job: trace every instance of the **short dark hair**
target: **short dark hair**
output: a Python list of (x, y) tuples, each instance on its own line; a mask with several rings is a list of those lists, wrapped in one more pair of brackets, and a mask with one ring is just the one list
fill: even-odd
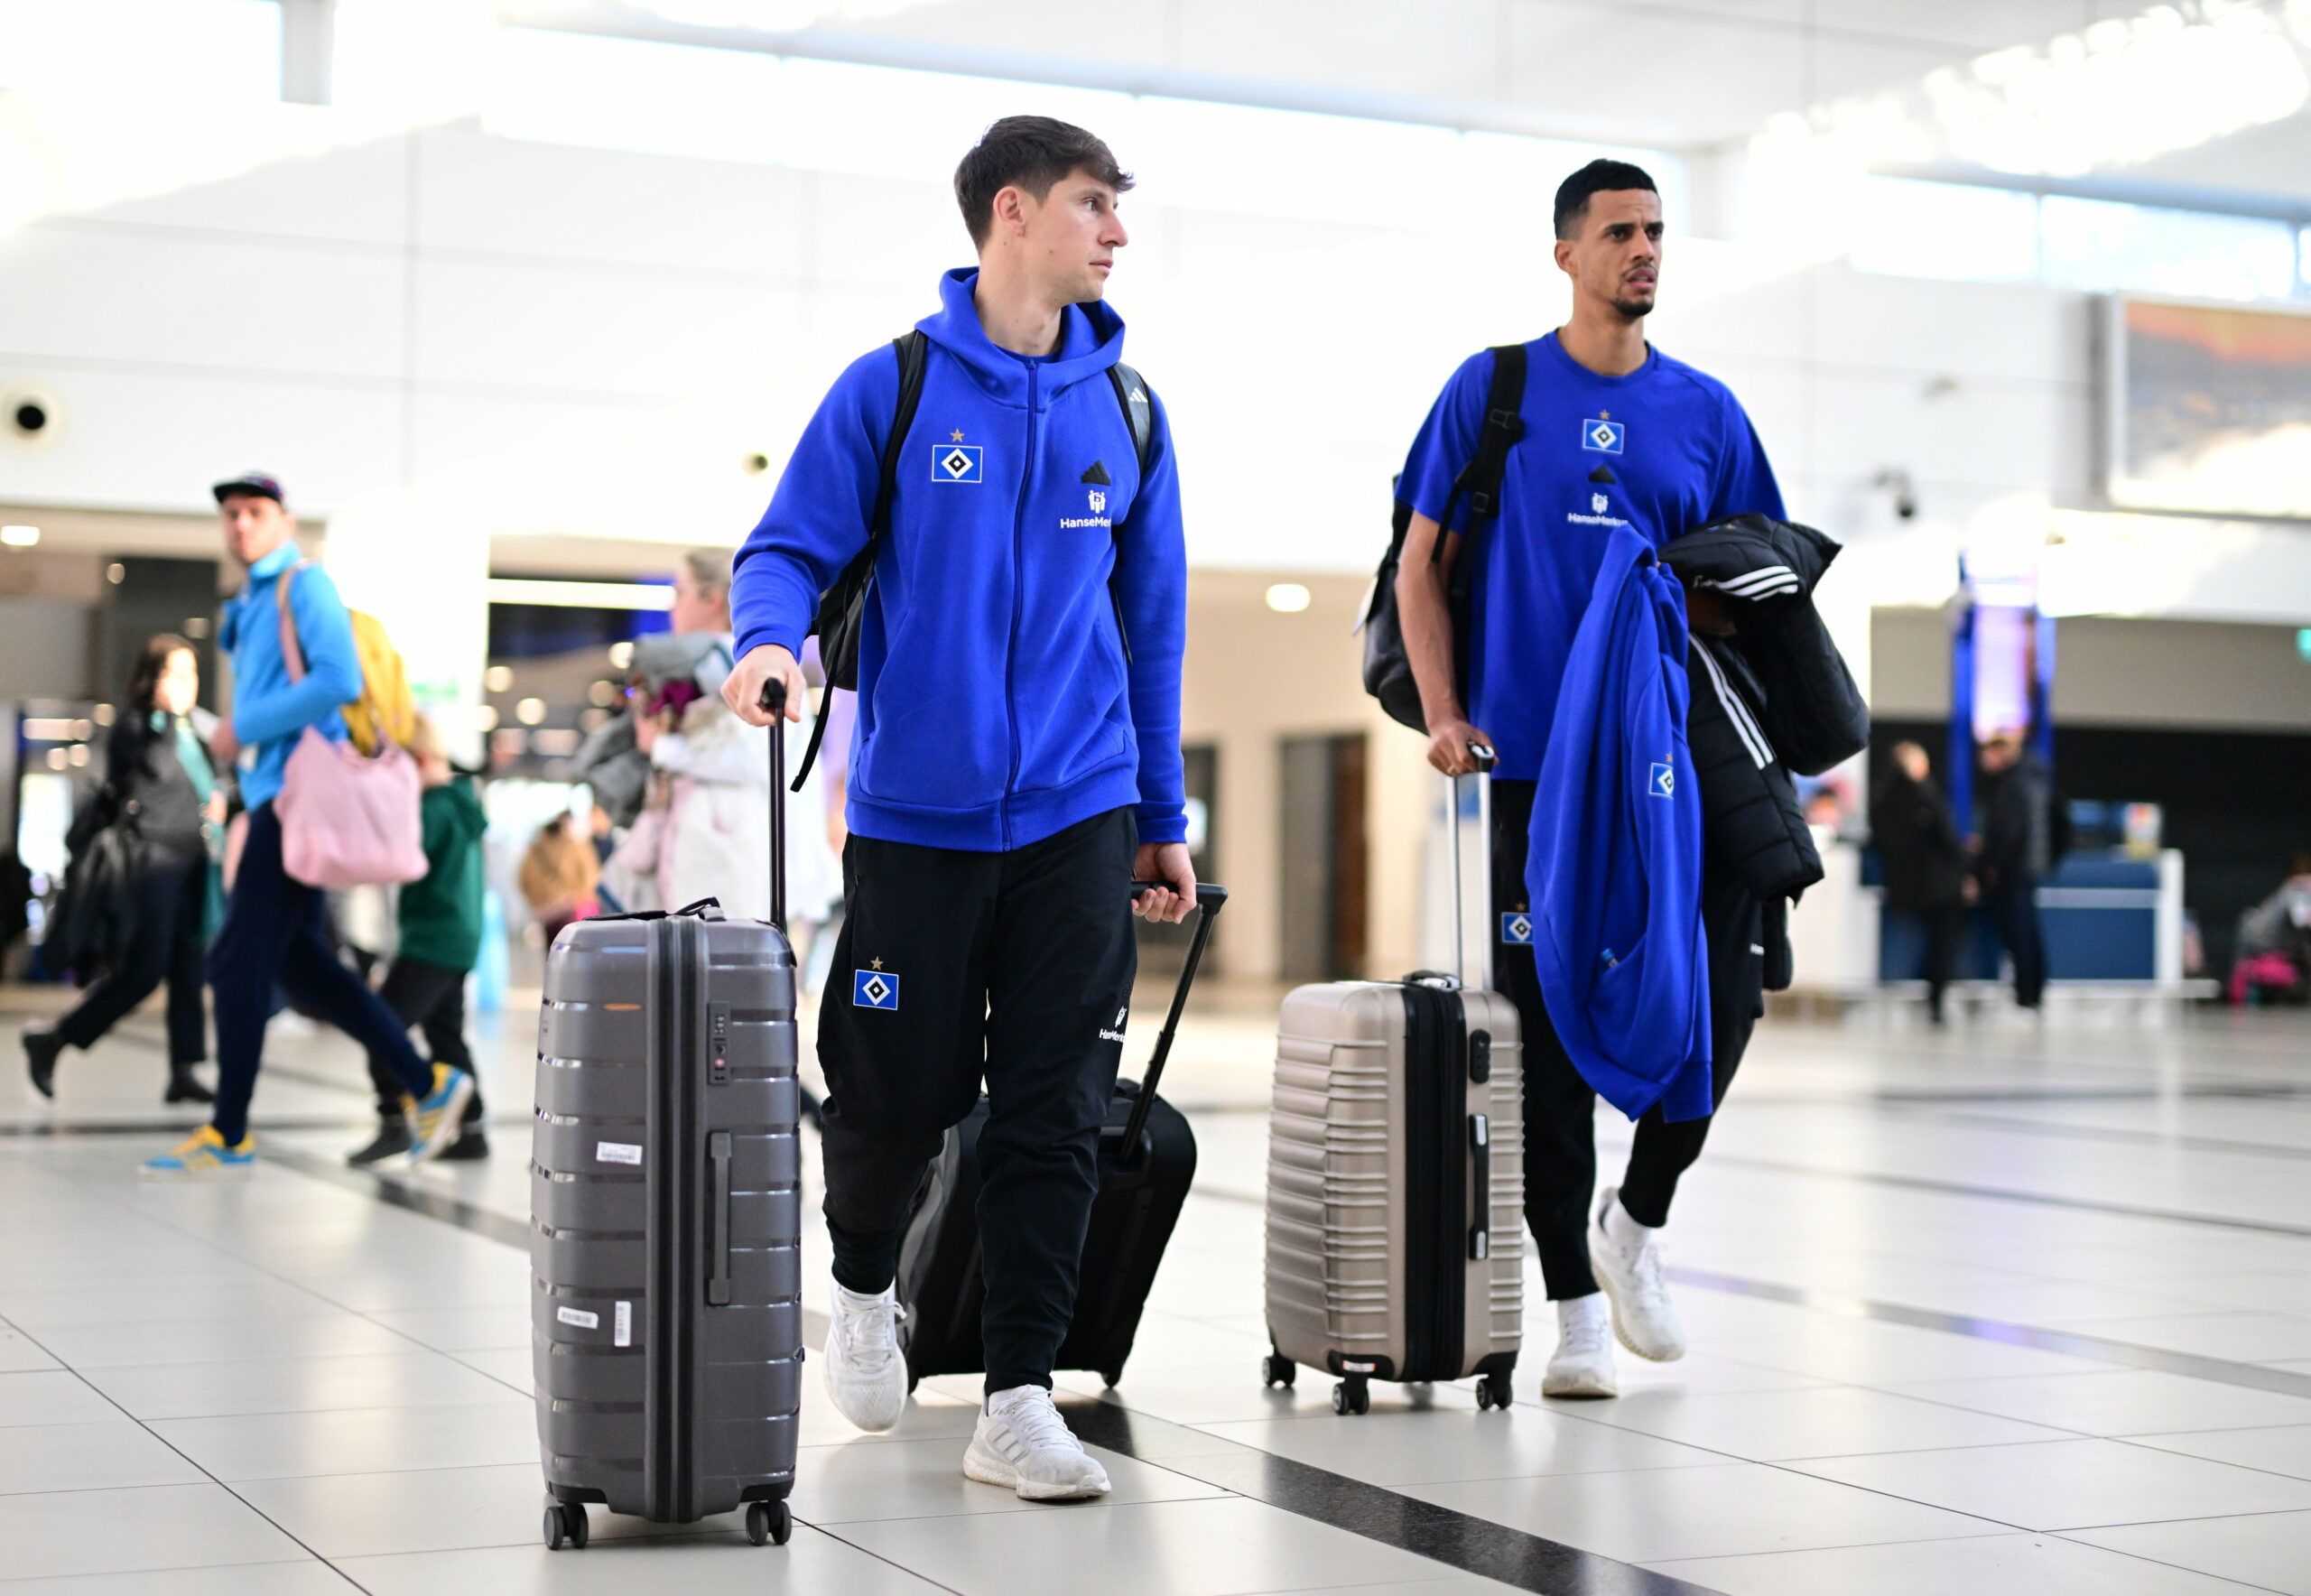
[(1555, 199), (1554, 225), (1555, 237), (1561, 240), (1575, 238), (1580, 222), (1585, 218), (1592, 197), (1599, 191), (1630, 190), (1658, 191), (1653, 180), (1644, 170), (1629, 162), (1605, 159), (1595, 159), (1566, 178), (1558, 189)]
[(1016, 186), (1033, 194), (1040, 204), (1053, 185), (1079, 169), (1120, 194), (1135, 186), (1132, 175), (1121, 170), (1107, 144), (1082, 128), (1044, 116), (1007, 116), (991, 125), (958, 166), (954, 180), (956, 196), (975, 246), (983, 246), (993, 226), (992, 203), (997, 194), (1006, 186)]

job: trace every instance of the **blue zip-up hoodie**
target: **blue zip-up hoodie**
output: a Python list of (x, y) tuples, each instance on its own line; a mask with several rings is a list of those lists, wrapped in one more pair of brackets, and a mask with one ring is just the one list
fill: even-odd
[(315, 727), (330, 741), (343, 741), (348, 735), (340, 707), (361, 697), (363, 682), (348, 611), (326, 571), (317, 564), (300, 571), (290, 588), (290, 607), (307, 673), (292, 683), (281, 646), (276, 589), (282, 573), (304, 557), (292, 540), (250, 566), (244, 589), (224, 606), (218, 642), (230, 656), (233, 674), (233, 728), (244, 750), (255, 750), (255, 767), (243, 770), (240, 785), (244, 802), (251, 810), (277, 796), (289, 757), (306, 727)]
[[(942, 278), (942, 310), (917, 324), (930, 340), (919, 409), (899, 451), (888, 534), (880, 550), (860, 642), (858, 717), (849, 776), (848, 825), (862, 836), (976, 852), (1017, 849), (1100, 812), (1134, 804), (1142, 843), (1185, 840), (1178, 698), (1185, 626), (1185, 560), (1171, 435), (1159, 404), (1146, 479), (1108, 371), (1120, 357), (1124, 324), (1103, 302), (1069, 308), (1056, 354), (1031, 360), (992, 345), (974, 308), (975, 267)], [(835, 384), (801, 437), (767, 511), (737, 558), (732, 596), (738, 655), (770, 643), (799, 654), (821, 593), (865, 545), (898, 388), (897, 357), (887, 346), (856, 360)], [(1112, 568), (1129, 645), (1129, 664), (1109, 593)]]
[(1707, 1117), (1712, 1109), (1706, 954), (1700, 915), (1703, 836), (1700, 801), (1686, 746), (1688, 636), (1682, 589), (1639, 532), (1626, 526), (1614, 531), (1573, 642), (1534, 799), (1526, 881), (1536, 917), (1534, 951), (1545, 1008), (1570, 1057), (1593, 1090), (1634, 1120), (1658, 1101), (1669, 1121)]

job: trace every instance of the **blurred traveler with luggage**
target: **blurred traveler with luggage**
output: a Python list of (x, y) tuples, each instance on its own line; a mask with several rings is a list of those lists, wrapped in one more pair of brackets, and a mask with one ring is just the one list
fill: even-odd
[(154, 1176), (204, 1176), (246, 1170), (255, 1160), (247, 1118), (277, 989), (385, 1060), (409, 1101), (413, 1161), (431, 1159), (456, 1139), (474, 1081), (468, 1072), (422, 1058), (392, 1010), (339, 960), (330, 942), (323, 890), (291, 876), (284, 865), (283, 823), (275, 807), (292, 752), (309, 728), (331, 745), (349, 737), (342, 707), (361, 698), (366, 685), (350, 615), (325, 571), (313, 566), (293, 581), (284, 602), (280, 585), (301, 567), (294, 522), (277, 480), (254, 472), (215, 486), (226, 552), (247, 574), (243, 589), (226, 605), (218, 641), (231, 661), (235, 704), (212, 734), (211, 756), (222, 766), (251, 755), (240, 778), (248, 819), (230, 895), (207, 970), (214, 998), (218, 1062), (216, 1116), (181, 1146), (144, 1165)]
[(2297, 854), (2290, 861), (2287, 878), (2274, 893), (2242, 914), (2239, 922), (2236, 951), (2228, 993), (2230, 1002), (2303, 1002), (2311, 993), (2311, 854)]

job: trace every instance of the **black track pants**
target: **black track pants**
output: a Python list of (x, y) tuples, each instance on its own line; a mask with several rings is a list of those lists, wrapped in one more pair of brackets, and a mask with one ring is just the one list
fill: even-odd
[(851, 836), (843, 853), (847, 910), (821, 1007), (820, 1054), (831, 1091), (824, 1109), (825, 1208), (837, 1282), (856, 1292), (875, 1293), (891, 1285), (912, 1197), (948, 1130), (971, 1112), (984, 1080), (990, 1114), (977, 1146), (982, 1180), (978, 1212), (987, 1295), (983, 1328), (988, 1391), (1050, 1383), (1050, 1366), (1072, 1317), (1082, 1245), (1097, 1185), (1097, 1143), (1121, 1058), (1118, 1016), (1128, 1002), (1137, 955), (1127, 891), (1137, 839), (1132, 812), (1119, 808), (1012, 852), (967, 852)]
[(71, 1047), (88, 1049), (165, 980), (168, 986), (166, 1018), (171, 1070), (173, 1075), (207, 1058), (202, 928), (209, 886), (207, 856), (190, 858), (158, 860), (147, 866), (135, 881), (136, 923), (124, 960), (88, 988), (76, 1007), (57, 1023), (56, 1031)]
[[(475, 1065), (465, 1037), (464, 990), (469, 972), (397, 956), (389, 967), (376, 995), (406, 1026), (418, 1026), (430, 1059), (474, 1074)], [(367, 1066), (382, 1120), (400, 1118), (404, 1087), (385, 1058), (373, 1051), (367, 1056)], [(478, 1083), (462, 1116), (462, 1124), (478, 1124), (486, 1114)]]
[[(1567, 1055), (1545, 1012), (1531, 946), (1495, 942), (1496, 986), (1517, 1006), (1524, 1031), (1527, 1219), (1536, 1239), (1547, 1296), (1554, 1301), (1586, 1295), (1597, 1289), (1589, 1261), (1587, 1229), (1597, 1176), (1594, 1141), (1594, 1094)], [(1720, 1103), (1740, 1061), (1761, 1006), (1760, 917), (1757, 903), (1705, 865), (1702, 911), (1710, 961), (1714, 1100)], [(1666, 1122), (1657, 1106), (1640, 1118), (1620, 1192), (1620, 1202), (1640, 1224), (1665, 1225), (1679, 1177), (1698, 1157), (1712, 1119)], [(1527, 908), (1525, 874), (1535, 783), (1494, 780), (1491, 784), (1493, 934), (1499, 938), (1501, 914)]]

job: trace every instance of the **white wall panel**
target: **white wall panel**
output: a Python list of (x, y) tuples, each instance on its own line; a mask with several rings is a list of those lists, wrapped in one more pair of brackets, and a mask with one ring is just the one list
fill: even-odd
[(235, 370), (374, 376), (399, 375), (402, 361), (403, 264), (397, 254), (368, 248), (103, 228), (99, 224), (38, 223), (0, 237), (0, 349), (15, 354)]
[(1328, 0), (1316, 15), (1300, 5), (1242, 4), (1242, 0), (1180, 0), (1176, 5), (1178, 46), (1187, 60), (1226, 60), (1232, 73), (1400, 96), (1434, 96), (1484, 102), (1501, 98), (1503, 85), (1496, 65), (1503, 19), (1497, 0), (1425, 0), (1414, 6), (1398, 0)]
[(2073, 385), (2086, 380), (2091, 369), (2093, 301), (2087, 295), (2037, 286), (1970, 283), (1896, 277), (1832, 266), (1809, 274), (1814, 315), (1814, 352), (1824, 363), (1889, 367), (1930, 376), (1954, 375)]
[(1767, 117), (1806, 97), (1802, 51), (1751, 25), (1702, 17), (1642, 20), (1624, 5), (1566, 3), (1517, 5), (1511, 13), (1510, 50), (1514, 98), (1545, 107), (1568, 125), (1590, 125), (1613, 129), (1620, 137), (1698, 145), (1746, 136)]
[(931, 296), (940, 273), (972, 262), (975, 255), (959, 208), (951, 192), (941, 185), (901, 180), (817, 172), (804, 174), (803, 272), (820, 283), (901, 288)]
[(300, 508), (324, 511), (350, 494), (397, 482), (402, 464), (401, 410), (396, 391), (384, 385), (239, 377), (207, 372), (49, 366), (0, 358), (0, 390), (34, 379), (58, 401), (61, 418), (53, 441), (32, 450), (0, 441), (0, 496), (21, 502), (196, 513), (213, 510), (209, 484), (255, 466), (277, 474)]
[[(407, 134), (381, 131), (373, 136), (356, 136), (334, 146), (257, 159), (240, 171), (154, 192), (122, 198), (83, 214), (107, 220), (290, 238), (398, 246), (405, 234), (409, 203)], [(283, 118), (314, 118), (327, 114), (297, 107), (266, 107)], [(174, 130), (153, 128), (144, 136), (172, 137)]]
[(793, 359), (796, 343), (792, 288), (739, 279), (678, 275), (661, 271), (427, 255), (418, 265), (416, 375), (421, 382), (462, 382), (528, 388), (682, 398), (745, 385)]
[(1915, 376), (1824, 366), (1815, 375), (1814, 419), (1817, 469), (1865, 476), (1882, 466), (1905, 466), (1917, 478), (2018, 490), (2041, 489), (2065, 502), (2077, 502), (2089, 493), (2093, 407), (2084, 386), (1971, 383), (1961, 394), (1932, 399)]
[(493, 137), (465, 122), (422, 134), (417, 237), (429, 248), (497, 252), (553, 260), (654, 265), (696, 274), (734, 274), (791, 279), (803, 274), (805, 174), (767, 166), (691, 161)]

